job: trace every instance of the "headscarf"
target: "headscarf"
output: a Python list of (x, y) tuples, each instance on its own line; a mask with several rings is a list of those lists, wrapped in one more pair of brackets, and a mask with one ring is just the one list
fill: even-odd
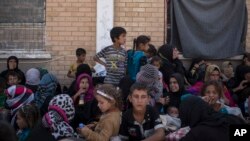
[(180, 105), (180, 118), (182, 123), (182, 127), (189, 126), (190, 126), (191, 130), (194, 127), (198, 126), (198, 125), (218, 127), (227, 127), (231, 124), (243, 124), (244, 122), (239, 118), (235, 116), (221, 113), (214, 111), (212, 107), (207, 104), (209, 103), (207, 103), (200, 98), (196, 96), (189, 95), (189, 96), (184, 99), (183, 100)]
[[(181, 74), (177, 73), (172, 74), (170, 77), (171, 78), (169, 79), (174, 78), (176, 79), (179, 86), (179, 91), (175, 92), (172, 92), (170, 89), (170, 85), (169, 88), (170, 91), (169, 96), (170, 99), (169, 106), (174, 106), (178, 108), (179, 108), (179, 107), (181, 100), (181, 96), (185, 94), (184, 92), (185, 92), (184, 82), (184, 78)], [(171, 81), (169, 80), (168, 84), (170, 84), (169, 82)]]
[(18, 68), (19, 61), (17, 57), (15, 56), (10, 56), (9, 58), (8, 56), (7, 63), (7, 67), (9, 71), (9, 62), (12, 58), (13, 59), (16, 61), (16, 68), (13, 70), (17, 70)]
[(158, 50), (158, 55), (164, 60), (166, 60), (170, 62), (173, 62), (173, 52), (174, 46), (169, 44), (165, 44), (161, 46)]
[(84, 100), (85, 102), (93, 100), (94, 96), (93, 94), (94, 88), (92, 80), (92, 77), (85, 73), (82, 74), (77, 77), (76, 83), (75, 87), (76, 85), (76, 91), (80, 90), (79, 89), (79, 86), (81, 81), (83, 78), (87, 78), (88, 79), (89, 87), (89, 88), (86, 93), (84, 97)]
[(39, 67), (35, 68), (38, 69), (40, 73), (40, 79), (46, 74), (48, 73), (48, 70), (44, 68)]
[(12, 125), (14, 125), (16, 114), (16, 113), (20, 107), (24, 106), (23, 105), (31, 103), (34, 99), (34, 95), (32, 91), (24, 86), (20, 85), (14, 85), (10, 87), (5, 91), (6, 96), (7, 94), (7, 98), (6, 102), (7, 106), (11, 109), (12, 120), (11, 121)]
[(25, 75), (26, 79), (26, 84), (34, 86), (32, 85), (38, 85), (40, 81), (40, 71), (39, 70), (35, 68), (32, 68), (28, 70)]
[[(162, 83), (160, 83), (158, 79), (159, 77), (158, 73), (159, 71), (156, 67), (150, 64), (145, 64), (147, 65), (142, 66), (139, 72), (137, 73), (136, 78), (136, 82), (141, 83), (143, 83), (147, 85), (148, 88), (149, 86), (149, 95), (157, 101), (159, 100), (159, 99), (162, 95), (163, 87)], [(153, 103), (152, 105), (154, 105)]]
[(71, 137), (74, 135), (74, 131), (72, 127), (69, 125), (69, 121), (73, 119), (75, 114), (75, 109), (73, 104), (73, 100), (66, 94), (61, 94), (52, 98), (49, 104), (48, 111), (43, 117), (42, 119), (42, 123), (45, 128), (49, 129), (49, 130), (56, 140), (58, 140), (65, 137)]
[(147, 65), (142, 66), (139, 72), (137, 73), (136, 78), (136, 82), (143, 83), (147, 84), (146, 85), (156, 82), (154, 81), (158, 81), (158, 71), (156, 67), (150, 64), (145, 64)]
[(76, 74), (76, 78), (80, 75), (84, 73), (89, 74), (87, 75), (92, 76), (92, 72), (91, 69), (88, 64), (81, 64), (77, 67)]
[[(170, 78), (171, 80), (171, 78), (175, 78), (176, 79), (179, 86), (179, 89), (178, 93), (182, 93), (185, 89), (184, 82), (185, 84), (184, 80), (184, 76), (182, 76), (182, 75), (178, 73), (175, 73), (171, 75)], [(169, 82), (171, 81), (169, 80), (168, 84), (171, 84)]]
[(211, 73), (216, 70), (220, 71), (218, 72), (221, 73), (221, 71), (219, 67), (220, 66), (218, 66), (214, 64), (210, 64), (212, 65), (208, 65), (206, 69), (205, 76), (204, 82), (205, 80), (205, 82), (210, 80), (210, 78), (209, 78)]
[(39, 83), (37, 91), (35, 93), (35, 102), (38, 107), (41, 108), (43, 104), (48, 96), (54, 96), (56, 91), (57, 85), (58, 82), (56, 78), (53, 74), (49, 73), (48, 73), (44, 75), (40, 81), (40, 83)]

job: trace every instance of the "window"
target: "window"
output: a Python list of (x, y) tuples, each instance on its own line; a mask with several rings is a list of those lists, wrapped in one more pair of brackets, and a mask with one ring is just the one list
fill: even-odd
[(0, 0), (0, 50), (5, 52), (12, 51), (24, 51), (28, 52), (35, 51), (41, 51), (45, 50), (45, 0)]

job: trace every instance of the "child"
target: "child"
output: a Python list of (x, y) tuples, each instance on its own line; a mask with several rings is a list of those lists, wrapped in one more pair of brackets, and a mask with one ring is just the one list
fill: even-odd
[(181, 122), (179, 118), (179, 112), (178, 108), (173, 106), (169, 106), (167, 109), (167, 114), (165, 115), (160, 115), (161, 118), (164, 126), (166, 127), (164, 128), (168, 131), (174, 131), (180, 128), (181, 126)]
[(9, 71), (6, 77), (7, 79), (7, 88), (13, 85), (17, 85), (21, 83), (21, 81), (20, 77), (18, 73), (14, 71)]
[(201, 91), (201, 95), (204, 101), (208, 103), (214, 110), (219, 112), (231, 114), (242, 117), (242, 114), (239, 108), (237, 107), (230, 107), (225, 105), (223, 99), (223, 88), (221, 84), (217, 81), (207, 81), (203, 86)]
[[(158, 70), (160, 69), (161, 65), (162, 62), (160, 57), (156, 56), (153, 56), (150, 63), (151, 64), (156, 67), (157, 67)], [(163, 83), (163, 76), (161, 72), (159, 71), (158, 71), (159, 79), (160, 82)]]
[(75, 78), (75, 76), (76, 70), (79, 65), (84, 63), (86, 56), (86, 50), (82, 48), (77, 48), (76, 51), (76, 55), (77, 59), (75, 63), (71, 65), (69, 70), (67, 74), (68, 77), (71, 78)]
[(3, 141), (17, 141), (17, 137), (16, 137), (14, 128), (7, 122), (2, 120), (0, 120), (0, 128), (1, 126), (0, 131), (0, 140)]
[(128, 74), (130, 78), (134, 81), (135, 81), (137, 73), (140, 71), (140, 67), (146, 64), (147, 64), (147, 59), (146, 54), (148, 51), (149, 47), (150, 37), (143, 35), (141, 35), (134, 39), (133, 48), (132, 50), (128, 50)]
[(160, 98), (161, 97), (163, 96), (163, 85), (159, 80), (158, 72), (159, 72), (156, 67), (150, 64), (145, 64), (147, 65), (142, 66), (140, 70), (140, 72), (138, 72), (136, 78), (136, 82), (146, 84), (149, 89), (149, 95), (151, 96), (150, 105), (154, 107), (159, 107), (157, 106)]
[(0, 78), (0, 110), (4, 108), (4, 104), (6, 99), (6, 94), (5, 96), (4, 91), (6, 86), (5, 79), (1, 77)]
[[(115, 27), (111, 29), (110, 34), (113, 44), (113, 45), (106, 47), (96, 54), (93, 59), (97, 62), (106, 67), (107, 73), (107, 74), (104, 80), (104, 83), (109, 84), (118, 85), (120, 80), (125, 76), (127, 63), (127, 54), (126, 50), (121, 47), (121, 46), (125, 44), (126, 38), (126, 31), (124, 28), (120, 27)], [(104, 58), (106, 63), (105, 63), (99, 58)]]
[(178, 118), (179, 116), (179, 112), (178, 108), (173, 106), (169, 106), (167, 110), (168, 115), (170, 115), (172, 117)]
[(35, 106), (31, 105), (24, 105), (18, 110), (17, 114), (17, 118), (16, 122), (18, 126), (19, 130), (18, 129), (17, 135), (19, 139), (19, 141), (26, 141), (32, 128), (34, 127), (37, 122), (39, 118), (39, 111)]
[(87, 102), (93, 100), (94, 97), (93, 92), (94, 87), (92, 81), (92, 77), (85, 73), (82, 74), (77, 77), (76, 85), (75, 86), (77, 93), (73, 96), (72, 97), (73, 100), (75, 105), (78, 105), (79, 104), (79, 100), (81, 96), (82, 95), (84, 99), (84, 102)]
[(122, 122), (120, 127), (119, 136), (120, 136), (122, 140), (137, 141), (142, 140), (146, 140), (159, 141), (164, 140), (165, 132), (164, 134), (164, 129), (160, 118), (158, 113), (154, 111), (152, 107), (148, 105), (150, 97), (149, 97), (147, 85), (139, 83), (134, 83), (131, 88), (130, 91), (129, 99), (132, 104), (132, 109), (128, 109), (122, 116)]
[(34, 95), (32, 91), (24, 86), (20, 85), (14, 85), (6, 89), (5, 93), (7, 96), (6, 104), (6, 108), (11, 110), (11, 115), (12, 119), (11, 120), (11, 124), (14, 125), (16, 120), (16, 114), (18, 110), (19, 109), (24, 105), (32, 103), (34, 99)]
[(25, 74), (26, 79), (26, 83), (25, 86), (29, 88), (35, 93), (37, 91), (38, 85), (40, 81), (40, 71), (38, 69), (34, 68), (30, 68)]
[(156, 56), (157, 54), (157, 50), (153, 44), (149, 44), (149, 47), (146, 54), (147, 54), (146, 57), (147, 55), (147, 59), (150, 64), (152, 57)]
[(73, 100), (71, 98), (68, 94), (59, 94), (55, 96), (50, 100), (47, 113), (45, 113), (43, 117), (39, 119), (38, 123), (36, 125), (32, 130), (29, 135), (27, 141), (57, 141), (66, 138), (75, 136), (74, 135), (74, 131), (73, 129), (70, 125), (70, 123), (74, 117), (75, 113), (75, 109), (73, 104)]
[(120, 93), (120, 91), (118, 90), (113, 86), (109, 84), (105, 84), (103, 85), (102, 85), (97, 88), (95, 96), (98, 102), (98, 106), (99, 108), (103, 114), (100, 119), (98, 123), (94, 124), (90, 124), (85, 126), (82, 128), (78, 128), (78, 131), (82, 137), (83, 136), (86, 140), (107, 141), (108, 141), (113, 137), (118, 135), (118, 133), (120, 125), (120, 111), (122, 107), (122, 101)]

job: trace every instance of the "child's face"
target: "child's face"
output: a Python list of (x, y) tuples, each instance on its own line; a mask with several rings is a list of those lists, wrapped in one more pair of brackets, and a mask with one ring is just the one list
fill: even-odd
[(148, 52), (149, 47), (149, 43), (143, 44), (144, 43), (140, 43), (139, 46), (140, 49), (146, 53)]
[(177, 108), (175, 107), (173, 107), (169, 109), (168, 114), (173, 117), (177, 117), (176, 118), (179, 116), (179, 112)]
[(114, 104), (110, 102), (102, 96), (101, 96), (97, 94), (95, 97), (96, 98), (98, 102), (98, 106), (102, 113), (104, 113), (111, 109), (112, 108)]
[(9, 65), (9, 69), (11, 70), (16, 69), (17, 65), (17, 63), (15, 59), (10, 59), (8, 63)]
[(78, 60), (82, 62), (84, 62), (86, 57), (86, 54), (80, 54), (82, 55), (78, 56)]
[(174, 48), (173, 51), (173, 60), (177, 59), (179, 54), (179, 52), (177, 48)]
[(220, 72), (216, 70), (215, 70), (210, 74), (210, 78), (209, 76), (210, 80), (215, 80), (216, 81), (220, 79)]
[(172, 77), (171, 79), (170, 77), (170, 84), (169, 82), (170, 91), (173, 92), (178, 92), (180, 88), (179, 89), (179, 85), (176, 79), (177, 78)]
[(22, 117), (21, 116), (19, 112), (17, 114), (17, 118), (16, 122), (19, 128), (19, 129), (23, 129), (28, 127), (28, 126), (24, 118)]
[(154, 61), (153, 64), (155, 66), (159, 69), (161, 65), (160, 61)]
[(117, 40), (117, 38), (115, 38), (115, 42), (116, 42), (121, 45), (124, 45), (126, 42), (126, 33), (122, 33)]
[(84, 94), (85, 93), (88, 91), (89, 87), (89, 82), (87, 78), (83, 78), (83, 80), (82, 78), (79, 85), (79, 89), (82, 89)]
[(234, 66), (230, 65), (229, 66), (224, 68), (224, 72), (225, 76), (230, 77), (233, 75), (233, 67)]
[(210, 100), (214, 102), (215, 103), (211, 103), (211, 104), (215, 104), (216, 101), (219, 100), (219, 91), (218, 93), (214, 85), (210, 85), (208, 86), (207, 87), (205, 91), (205, 94), (204, 95), (209, 97)]
[(8, 78), (8, 85), (17, 85), (19, 82), (18, 78), (19, 77), (10, 75)]
[(250, 81), (250, 72), (249, 72), (244, 75), (244, 76), (246, 80), (248, 80), (249, 83)]
[(146, 109), (146, 105), (149, 103), (149, 95), (148, 95), (146, 90), (139, 90), (135, 89), (132, 93), (133, 94), (129, 95), (129, 99), (133, 106), (133, 109), (136, 111), (143, 111)]

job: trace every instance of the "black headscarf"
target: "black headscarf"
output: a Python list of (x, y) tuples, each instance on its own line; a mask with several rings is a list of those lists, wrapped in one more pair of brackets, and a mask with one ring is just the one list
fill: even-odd
[(77, 67), (76, 74), (76, 78), (75, 78), (76, 80), (78, 76), (84, 73), (89, 74), (87, 75), (92, 76), (92, 72), (91, 69), (88, 64), (81, 64)]
[(200, 125), (204, 126), (217, 127), (223, 127), (228, 128), (230, 124), (244, 124), (244, 121), (242, 120), (238, 117), (231, 115), (221, 113), (214, 111), (212, 107), (207, 104), (209, 103), (207, 103), (200, 98), (196, 96), (188, 96), (181, 102), (180, 107), (180, 118), (182, 123), (182, 127), (189, 126), (190, 126), (191, 129), (195, 127)]
[(9, 61), (13, 59), (16, 61), (16, 68), (13, 70), (17, 70), (18, 68), (19, 61), (17, 57), (15, 56), (10, 56), (7, 60), (7, 67), (9, 70)]
[(175, 73), (171, 75), (170, 78), (175, 78), (176, 79), (179, 86), (179, 92), (177, 93), (182, 93), (185, 89), (184, 85), (185, 81), (184, 83), (184, 79), (183, 75), (182, 75), (179, 73)]
[(158, 50), (158, 54), (163, 60), (167, 60), (171, 62), (173, 62), (173, 52), (174, 46), (169, 44), (165, 44), (161, 46)]

